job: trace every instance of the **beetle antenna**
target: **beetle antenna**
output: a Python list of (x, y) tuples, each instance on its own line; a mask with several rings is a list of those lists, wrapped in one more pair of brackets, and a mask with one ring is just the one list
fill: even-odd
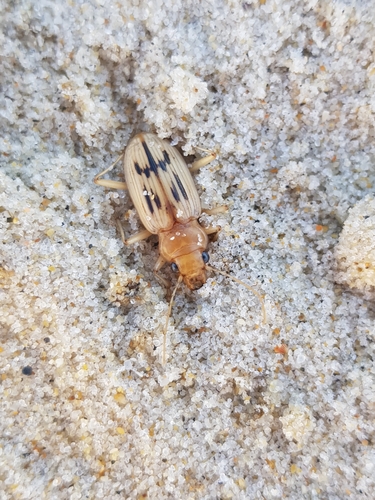
[(261, 305), (263, 318), (262, 323), (265, 324), (267, 323), (267, 318), (265, 306), (263, 298), (259, 292), (252, 287), (246, 283), (233, 276), (230, 275), (218, 269), (211, 267), (213, 266), (206, 265), (207, 269), (223, 275), (224, 276), (229, 278), (235, 282), (242, 285), (253, 293), (258, 299)]
[(166, 322), (163, 334), (163, 347), (162, 358), (162, 362), (163, 368), (166, 364), (166, 349), (167, 331), (169, 322), (169, 318), (170, 318), (173, 305), (173, 302), (178, 288), (183, 279), (181, 274), (180, 274), (177, 282), (172, 294), (170, 301), (167, 315)]

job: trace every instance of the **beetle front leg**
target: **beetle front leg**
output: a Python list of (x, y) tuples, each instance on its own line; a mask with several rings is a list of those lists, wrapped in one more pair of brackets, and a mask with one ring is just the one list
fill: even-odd
[[(223, 206), (219, 206), (212, 209), (202, 209), (202, 213), (204, 213), (208, 215), (216, 215), (218, 214), (227, 212), (229, 206), (225, 205), (221, 205)], [(213, 226), (203, 227), (202, 225), (204, 232), (208, 235), (216, 234), (221, 231), (221, 226)], [(216, 238), (216, 237), (212, 240), (213, 242)]]
[(203, 229), (207, 235), (211, 235), (220, 232), (221, 228), (220, 226), (210, 226), (206, 227), (203, 227)]
[(155, 276), (162, 285), (168, 289), (169, 289), (171, 285), (170, 282), (157, 273), (167, 262), (165, 258), (160, 255), (154, 267), (153, 271)]

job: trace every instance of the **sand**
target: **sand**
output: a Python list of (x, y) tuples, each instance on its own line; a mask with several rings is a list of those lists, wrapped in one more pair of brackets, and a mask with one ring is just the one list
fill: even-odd
[[(375, 499), (374, 237), (375, 133), (375, 10), (372, 2), (267, 0), (242, 2), (228, 1), (40, 1), (1, 2), (1, 71), (0, 267), (1, 325), (0, 350), (0, 499), (212, 499)], [(115, 225), (120, 218), (127, 236), (142, 229), (127, 193), (97, 187), (92, 179), (119, 157), (131, 136), (140, 131), (150, 131), (180, 147), (190, 163), (205, 153), (196, 148), (214, 150), (219, 158), (194, 176), (203, 207), (229, 206), (228, 213), (202, 217), (203, 224), (220, 224), (221, 232), (209, 248), (212, 265), (254, 286), (265, 300), (268, 321), (263, 325), (259, 299), (245, 288), (215, 273), (196, 293), (181, 287), (177, 294), (168, 331), (166, 368), (161, 363), (163, 333), (169, 298), (151, 272), (158, 256), (157, 236), (125, 248)], [(176, 277), (166, 265), (163, 276), (174, 281)], [(109, 176), (121, 181), (120, 165)]]

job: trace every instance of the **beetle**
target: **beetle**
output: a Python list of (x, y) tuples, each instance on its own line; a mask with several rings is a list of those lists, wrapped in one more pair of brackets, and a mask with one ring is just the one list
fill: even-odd
[[(179, 272), (179, 277), (171, 298), (164, 336), (166, 331), (173, 301), (178, 286), (182, 280), (190, 290), (196, 290), (203, 286), (207, 279), (206, 269), (217, 272), (241, 284), (252, 291), (260, 299), (264, 318), (265, 312), (262, 298), (258, 292), (242, 281), (208, 265), (209, 257), (207, 250), (209, 241), (208, 236), (219, 231), (219, 227), (210, 226), (206, 227), (201, 226), (198, 220), (203, 212), (210, 215), (228, 210), (226, 206), (215, 208), (211, 210), (202, 209), (199, 196), (192, 177), (191, 173), (208, 164), (216, 158), (216, 154), (212, 152), (193, 163), (190, 169), (179, 152), (166, 141), (151, 133), (139, 133), (130, 140), (123, 154), (109, 167), (94, 178), (94, 182), (100, 186), (118, 189), (128, 189), (130, 196), (145, 229), (126, 239), (121, 224), (117, 223), (124, 245), (129, 245), (147, 238), (153, 234), (158, 235), (160, 255), (154, 267), (154, 273), (163, 284), (169, 286), (168, 282), (158, 274), (164, 264), (170, 261), (173, 271)], [(125, 183), (101, 178), (123, 158)], [(165, 348), (163, 354), (163, 365), (165, 360)]]

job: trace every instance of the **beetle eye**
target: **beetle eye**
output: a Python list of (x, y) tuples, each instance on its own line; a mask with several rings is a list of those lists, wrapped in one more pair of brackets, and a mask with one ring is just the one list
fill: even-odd
[(178, 266), (173, 262), (172, 261), (171, 268), (173, 272), (178, 272)]
[(209, 254), (207, 252), (203, 252), (202, 255), (203, 261), (205, 264), (209, 262)]

